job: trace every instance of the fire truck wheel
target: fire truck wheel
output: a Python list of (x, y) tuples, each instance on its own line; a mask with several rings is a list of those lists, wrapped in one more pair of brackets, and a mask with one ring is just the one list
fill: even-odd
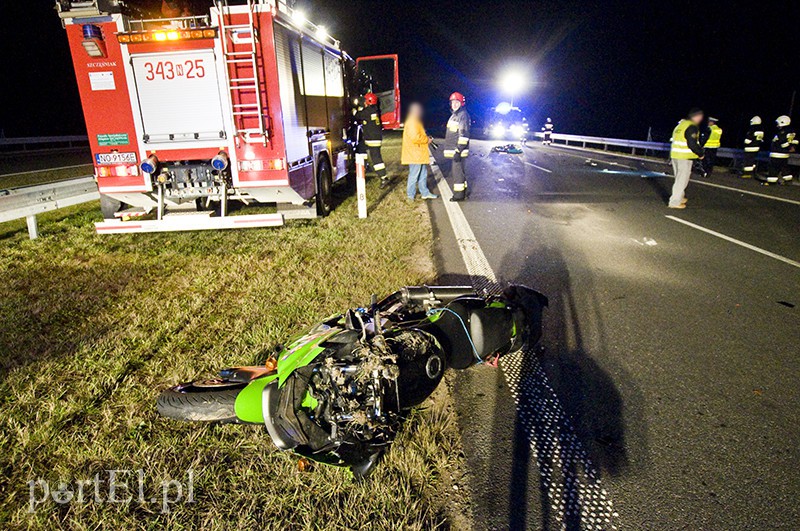
[(115, 214), (121, 210), (123, 204), (119, 201), (109, 197), (101, 193), (100, 197), (100, 201), (101, 211), (103, 215), (104, 219), (115, 219)]
[(317, 173), (317, 192), (316, 196), (317, 212), (319, 216), (324, 217), (330, 214), (333, 208), (332, 195), (332, 172), (330, 164), (327, 158), (323, 157), (318, 164)]
[(234, 423), (238, 422), (234, 408), (236, 398), (239, 392), (248, 384), (217, 379), (199, 381), (185, 383), (163, 391), (157, 401), (157, 409), (161, 415), (178, 420), (211, 422)]

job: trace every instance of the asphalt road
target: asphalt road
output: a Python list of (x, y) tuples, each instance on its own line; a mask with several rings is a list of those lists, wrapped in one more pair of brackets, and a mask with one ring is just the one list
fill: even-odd
[[(455, 391), (470, 474), (473, 518), (477, 529), (799, 529), (800, 513), (800, 187), (765, 188), (722, 173), (705, 182), (799, 202), (792, 203), (695, 183), (688, 186), (689, 208), (669, 211), (664, 204), (673, 180), (648, 171), (667, 167), (537, 144), (520, 155), (489, 154), (493, 142), (473, 141), (467, 167), (472, 194), (460, 207), (497, 279), (523, 283), (538, 289), (549, 297), (542, 351), (501, 363), (501, 368), (482, 366), (458, 374)], [(470, 281), (442, 200), (431, 202), (442, 283)], [(774, 253), (770, 257), (719, 235)]]

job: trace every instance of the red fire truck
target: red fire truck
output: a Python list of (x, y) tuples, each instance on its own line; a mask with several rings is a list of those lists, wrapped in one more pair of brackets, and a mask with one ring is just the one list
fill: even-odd
[[(220, 1), (205, 14), (170, 18), (148, 18), (138, 15), (121, 0), (58, 0), (56, 7), (66, 29), (83, 106), (105, 221), (95, 224), (99, 233), (117, 233), (277, 226), (286, 219), (325, 216), (332, 209), (331, 186), (351, 172), (356, 133), (352, 129), (352, 101), (369, 88), (380, 96), (385, 129), (399, 128), (400, 100), (396, 54), (352, 60), (340, 47), (340, 42), (280, 0)], [(277, 204), (277, 214), (229, 215), (229, 202)]]

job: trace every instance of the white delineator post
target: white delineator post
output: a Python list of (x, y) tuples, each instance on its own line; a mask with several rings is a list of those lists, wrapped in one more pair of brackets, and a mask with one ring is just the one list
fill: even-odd
[(367, 154), (356, 154), (356, 184), (358, 208), (358, 214), (359, 218), (366, 218), (367, 216), (366, 185), (365, 180)]

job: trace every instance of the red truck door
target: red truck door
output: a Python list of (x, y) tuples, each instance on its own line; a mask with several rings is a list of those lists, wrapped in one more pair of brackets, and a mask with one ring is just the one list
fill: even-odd
[(372, 81), (372, 91), (378, 96), (382, 115), (382, 121), (384, 129), (398, 129), (401, 123), (400, 112), (400, 95), (399, 80), (398, 57), (395, 53), (391, 55), (382, 55), (357, 58), (356, 63), (359, 72), (367, 75)]

